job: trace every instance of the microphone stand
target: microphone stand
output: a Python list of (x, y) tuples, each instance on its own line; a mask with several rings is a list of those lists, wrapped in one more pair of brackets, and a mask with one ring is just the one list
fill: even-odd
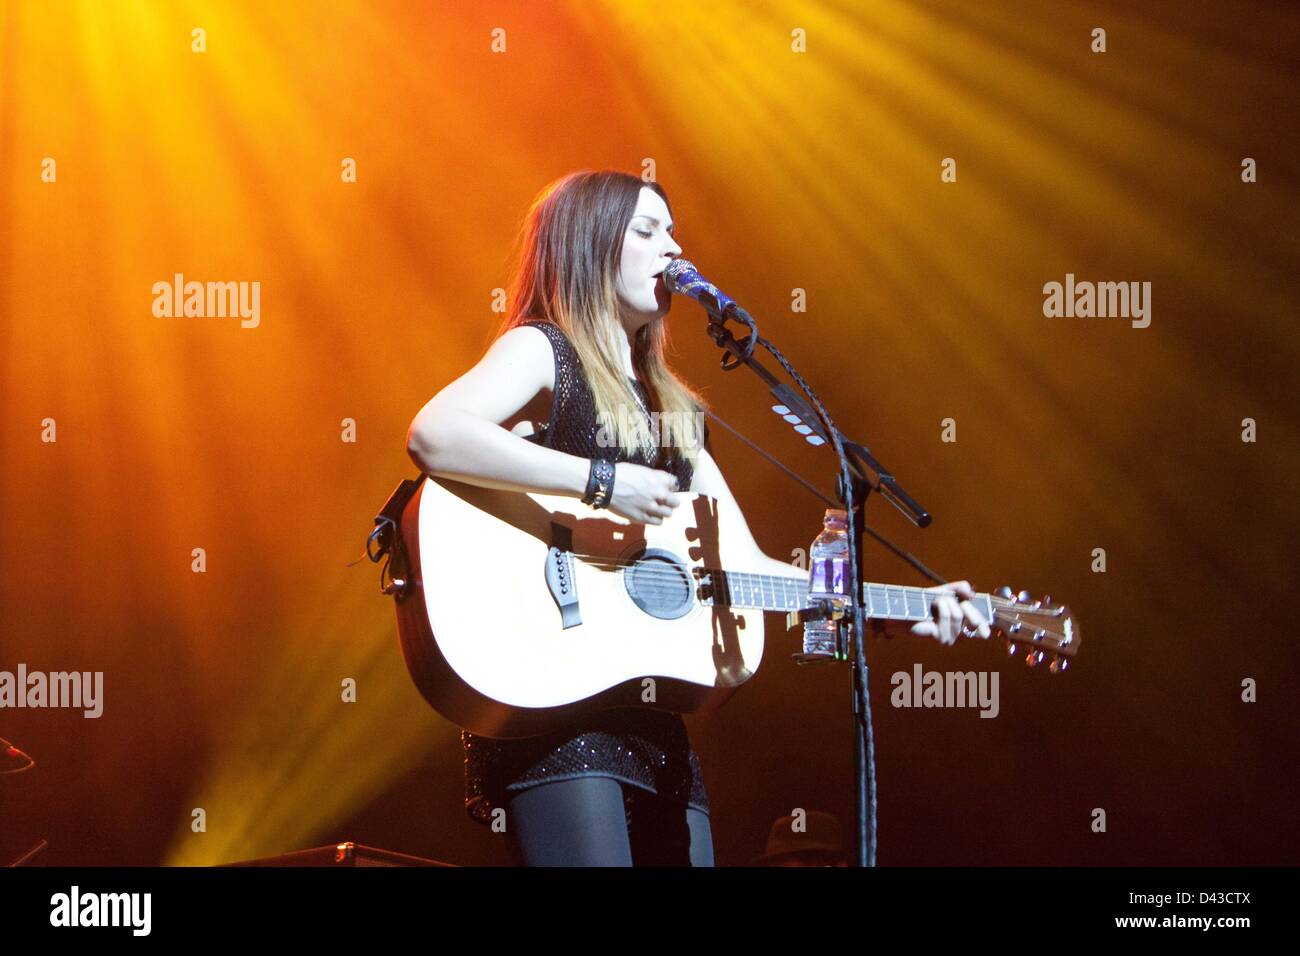
[[(697, 300), (709, 315), (707, 334), (725, 353), (721, 361), (722, 371), (731, 371), (743, 364), (749, 367), (768, 387), (781, 404), (773, 407), (813, 445), (832, 443), (838, 456), (837, 494), (845, 506), (852, 542), (849, 578), (854, 584), (851, 600), (853, 646), (851, 692), (855, 758), (856, 866), (876, 866), (876, 809), (874, 743), (870, 712), (869, 683), (863, 636), (865, 628), (863, 558), (866, 501), (874, 490), (920, 528), (931, 524), (931, 515), (909, 496), (866, 447), (843, 437), (811, 388), (772, 344), (758, 334), (756, 322), (740, 307), (730, 302), (725, 309), (701, 295)], [(756, 343), (769, 350), (812, 403), (816, 411), (752, 357)], [(873, 531), (873, 535), (939, 585), (943, 580), (909, 554), (888, 543)], [(729, 318), (746, 323), (751, 333), (743, 340), (737, 340), (725, 326)], [(845, 619), (836, 620), (838, 651), (843, 652)]]

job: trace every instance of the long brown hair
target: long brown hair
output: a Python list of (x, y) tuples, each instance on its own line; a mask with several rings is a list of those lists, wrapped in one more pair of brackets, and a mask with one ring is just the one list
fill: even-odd
[[(544, 188), (532, 202), (519, 234), (517, 257), (507, 292), (508, 313), (497, 333), (498, 337), (528, 319), (548, 320), (563, 330), (579, 356), (596, 407), (597, 417), (611, 439), (631, 456), (638, 448), (655, 448), (648, 425), (641, 413), (619, 414), (618, 409), (637, 410), (640, 406), (626, 377), (616, 335), (618, 316), (617, 281), (625, 231), (634, 213), (642, 187), (653, 189), (668, 204), (668, 197), (660, 185), (620, 171), (583, 171), (568, 174)], [(646, 390), (651, 410), (660, 412), (659, 451), (669, 447), (694, 464), (702, 437), (694, 426), (707, 403), (673, 373), (663, 356), (669, 333), (663, 320), (640, 327), (631, 346), (633, 368)]]

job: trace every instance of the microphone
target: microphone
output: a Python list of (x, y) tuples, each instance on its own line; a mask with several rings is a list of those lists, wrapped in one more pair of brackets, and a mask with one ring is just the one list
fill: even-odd
[(662, 273), (666, 289), (672, 293), (685, 295), (694, 299), (709, 311), (719, 315), (725, 316), (737, 311), (742, 311), (736, 302), (703, 277), (690, 260), (678, 258), (671, 261)]

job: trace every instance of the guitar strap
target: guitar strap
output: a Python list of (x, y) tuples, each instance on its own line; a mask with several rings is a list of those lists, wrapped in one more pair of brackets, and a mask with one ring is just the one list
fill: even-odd
[(422, 473), (415, 479), (403, 479), (394, 490), (381, 510), (374, 520), (375, 527), (369, 535), (366, 544), (367, 555), (374, 564), (387, 559), (381, 569), (380, 586), (382, 593), (400, 596), (406, 587), (409, 564), (400, 529), (401, 519), (407, 504), (427, 476)]

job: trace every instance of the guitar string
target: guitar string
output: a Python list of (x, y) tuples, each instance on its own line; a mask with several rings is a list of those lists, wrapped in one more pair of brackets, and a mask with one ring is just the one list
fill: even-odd
[[(763, 583), (778, 581), (806, 586), (807, 582), (801, 577), (785, 577), (773, 575), (762, 575), (755, 572), (720, 571), (716, 569), (692, 569), (711, 574), (719, 573), (726, 575), (752, 575), (765, 579), (757, 584), (751, 584), (741, 581), (735, 581), (728, 589), (734, 593), (757, 590), (761, 588)], [(617, 570), (624, 570), (636, 566), (640, 561), (621, 561), (583, 553), (569, 552), (575, 557), (583, 559), (584, 563), (594, 567), (601, 567)], [(667, 582), (681, 581), (686, 577), (679, 570), (663, 568), (646, 567), (642, 569), (638, 577)], [(917, 589), (924, 595), (932, 595), (946, 593), (941, 590)], [(879, 587), (912, 589), (911, 586), (895, 585), (873, 585)], [(1063, 609), (1060, 608), (1041, 609), (1050, 612), (1055, 616)]]
[[(743, 585), (737, 586), (726, 585), (728, 591), (733, 600), (727, 602), (727, 606), (738, 607), (748, 607), (773, 611), (804, 609), (806, 606), (791, 608), (768, 608), (765, 600), (753, 605), (746, 605), (735, 599), (747, 600), (754, 589)], [(649, 577), (652, 581), (668, 583), (680, 583), (684, 577), (677, 571), (644, 569), (638, 577)], [(919, 622), (929, 619), (929, 611), (922, 617), (913, 617), (911, 611), (905, 611), (903, 617), (876, 615), (876, 619), (888, 619)], [(633, 565), (629, 563), (604, 562), (616, 569), (625, 569)], [(1044, 626), (1042, 630), (1058, 639), (1064, 635)], [(1046, 609), (1054, 616), (1058, 616), (1064, 610), (1059, 608)], [(1040, 639), (1021, 638), (1026, 643), (1036, 644)], [(801, 579), (796, 578), (780, 579), (803, 583)], [(597, 565), (602, 562), (586, 561), (590, 564)], [(726, 574), (746, 573), (744, 572), (722, 572)], [(922, 593), (931, 594), (943, 593), (938, 591)], [(887, 586), (891, 587), (908, 587), (906, 586)]]
[[(581, 558), (587, 565), (617, 569), (624, 569), (636, 566), (646, 559), (642, 558), (630, 561), (623, 561), (594, 554), (575, 552), (565, 552), (576, 558)], [(799, 576), (766, 575), (760, 572), (747, 572), (708, 568), (691, 568), (702, 572), (722, 574), (731, 576), (742, 575), (756, 577), (765, 582), (786, 582), (807, 584), (806, 578)], [(646, 567), (641, 571), (641, 575), (658, 575), (663, 577), (680, 579), (683, 575), (678, 570), (665, 568)], [(939, 594), (944, 592), (942, 588), (928, 589), (902, 585), (881, 585), (871, 584), (870, 586), (893, 589), (918, 590), (925, 594)], [(1055, 612), (1062, 610), (1055, 607), (1041, 610)], [(984, 596), (977, 593), (977, 597)]]
[[(756, 610), (761, 609), (775, 612), (783, 610), (789, 611), (807, 609), (804, 605), (793, 608), (768, 608), (764, 602), (752, 605), (741, 603), (748, 598), (745, 588), (729, 587), (728, 590), (733, 600), (727, 602), (724, 606), (739, 607)], [(873, 619), (922, 622), (930, 619), (929, 611), (922, 617), (914, 617), (909, 610), (901, 618), (883, 614), (874, 615)], [(682, 575), (670, 571), (656, 572), (646, 569), (641, 576), (657, 577), (661, 580), (668, 578), (668, 583), (681, 582)], [(1049, 635), (1058, 640), (1063, 637), (1062, 633), (1053, 630), (1049, 627), (1043, 627), (1045, 636)], [(1043, 638), (1021, 637), (1020, 642), (1033, 645), (1039, 644)], [(1061, 608), (1050, 608), (1052, 612), (1061, 612)], [(631, 565), (618, 565), (624, 569)]]
[[(792, 585), (807, 585), (807, 581), (801, 577), (787, 577), (750, 572), (729, 571), (714, 569), (692, 568), (706, 574), (748, 575), (760, 578), (760, 582), (752, 583), (736, 580), (731, 590), (754, 589), (760, 587), (769, 582), (788, 582)], [(590, 566), (615, 570), (626, 569), (637, 565), (639, 561), (623, 562), (598, 556), (570, 552), (575, 557), (581, 558)], [(644, 567), (638, 576), (667, 581), (682, 580), (685, 576), (677, 569)], [(942, 589), (919, 589), (923, 595), (934, 595), (945, 593)], [(900, 588), (913, 590), (911, 586), (895, 585), (871, 585), (893, 589)], [(1040, 611), (1060, 612), (1061, 608), (1040, 609)], [(783, 589), (789, 585), (780, 584)], [(984, 595), (977, 594), (977, 598)]]
[[(684, 576), (676, 570), (646, 568), (637, 576), (670, 583), (682, 581)], [(601, 559), (597, 556), (570, 552), (573, 556), (584, 559), (585, 563), (595, 566), (603, 565), (618, 570), (633, 567), (637, 562), (621, 562), (609, 559)], [(743, 586), (734, 587), (726, 586), (733, 598), (738, 597), (744, 599), (747, 591), (754, 590)], [(896, 618), (879, 615), (877, 619), (889, 619), (920, 622), (928, 619), (928, 612), (925, 618), (912, 618), (910, 610), (905, 617)], [(1063, 612), (1063, 608), (1038, 609), (1040, 613), (1046, 611), (1057, 617)], [(775, 611), (786, 610), (798, 610), (803, 608), (766, 608), (763, 603), (752, 607)], [(776, 580), (785, 580), (807, 584), (800, 578), (782, 578), (775, 576), (768, 576)], [(1048, 628), (1041, 628), (1058, 639), (1062, 635)], [(735, 607), (749, 607), (734, 600), (727, 605)], [(1021, 638), (1024, 643), (1037, 643), (1037, 639)], [(944, 592), (923, 590), (922, 594), (935, 594)], [(722, 574), (744, 574), (749, 572), (724, 572)], [(879, 585), (893, 588), (910, 586), (892, 585)]]

